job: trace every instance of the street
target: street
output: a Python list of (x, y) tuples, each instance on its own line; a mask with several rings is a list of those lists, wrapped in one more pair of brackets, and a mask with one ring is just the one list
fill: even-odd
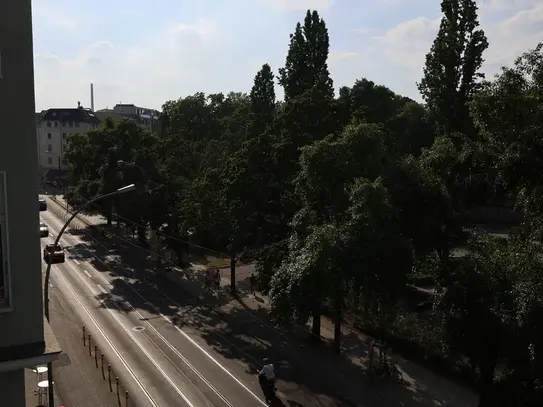
[[(65, 264), (52, 265), (51, 284), (60, 291), (73, 307), (92, 338), (93, 344), (97, 345), (122, 379), (124, 385), (139, 406), (260, 406), (264, 405), (256, 376), (245, 369), (243, 365), (214, 354), (198, 336), (196, 331), (175, 326), (170, 319), (159, 310), (163, 307), (173, 306), (165, 296), (161, 297), (158, 289), (138, 280), (118, 275), (113, 271), (98, 270), (94, 264), (97, 260), (77, 237), (66, 233), (61, 240), (61, 245), (67, 248)], [(49, 226), (50, 237), (42, 239), (42, 245), (53, 242), (63, 223), (48, 211), (40, 213), (42, 220)], [(122, 299), (117, 293), (120, 285), (124, 288)]]

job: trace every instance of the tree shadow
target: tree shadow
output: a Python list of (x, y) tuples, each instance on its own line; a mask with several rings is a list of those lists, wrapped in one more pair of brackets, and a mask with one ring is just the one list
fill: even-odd
[(177, 326), (190, 328), (199, 332), (199, 336), (216, 352), (226, 358), (240, 362), (248, 374), (256, 375), (261, 367), (263, 358), (270, 358), (277, 367), (278, 383), (281, 392), (285, 394), (290, 406), (302, 406), (295, 395), (302, 389), (319, 400), (327, 400), (327, 405), (348, 406), (374, 402), (382, 405), (384, 401), (401, 402), (405, 406), (432, 406), (437, 403), (430, 398), (392, 380), (377, 380), (367, 376), (364, 370), (368, 356), (369, 341), (363, 341), (354, 333), (343, 335), (343, 355), (335, 355), (328, 340), (315, 342), (306, 329), (296, 326), (276, 327), (272, 323), (263, 297), (252, 298), (259, 306), (251, 306), (247, 295), (242, 295), (250, 287), (249, 276), (237, 280), (241, 293), (235, 301), (227, 294), (228, 288), (224, 287), (220, 296), (205, 288), (204, 273), (178, 269), (168, 272), (153, 263), (146, 249), (138, 248), (137, 241), (127, 243), (128, 238), (118, 239), (113, 233), (107, 238), (102, 233), (103, 228), (90, 226), (83, 230), (73, 231), (85, 244), (86, 248), (74, 246), (68, 250), (83, 256), (101, 273), (108, 273), (112, 276), (110, 293), (96, 296), (103, 301), (102, 306), (112, 307), (120, 312), (129, 312), (132, 308), (146, 311), (151, 316), (165, 315)]

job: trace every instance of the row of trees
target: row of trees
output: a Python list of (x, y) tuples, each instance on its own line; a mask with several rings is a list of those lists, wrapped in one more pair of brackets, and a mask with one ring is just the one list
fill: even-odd
[[(340, 87), (337, 98), (327, 65), (329, 37), (326, 25), (316, 11), (309, 11), (292, 33), (285, 65), (277, 71), (277, 81), (286, 93), (283, 102), (275, 99), (276, 76), (268, 63), (257, 73), (250, 93), (197, 94), (163, 104), (160, 132), (153, 133), (128, 120), (115, 124), (108, 119), (102, 127), (72, 138), (65, 158), (70, 170), (67, 197), (73, 205), (131, 182), (141, 186), (135, 194), (102, 203), (98, 210), (111, 221), (113, 209), (122, 217), (174, 237), (170, 242), (175, 251), (184, 252), (191, 232), (191, 241), (226, 254), (230, 259), (234, 283), (236, 259), (253, 260), (268, 286), (274, 315), (278, 322), (312, 323), (314, 337), (320, 336), (320, 314), (329, 313), (336, 322), (335, 348), (339, 353), (342, 321), (346, 313), (383, 337), (400, 336), (450, 360), (464, 361), (479, 378), (482, 406), (541, 406), (543, 283), (538, 247), (542, 222), (541, 193), (543, 94), (543, 55), (540, 44), (488, 82), (479, 71), (488, 42), (478, 23), (474, 0), (443, 0), (441, 27), (426, 60), (423, 77), (418, 86), (426, 104), (417, 103), (367, 79), (358, 79), (352, 87)], [(504, 242), (466, 227), (466, 212), (476, 206), (512, 203), (525, 216), (522, 230)], [(424, 280), (431, 282), (433, 307), (423, 311), (409, 305), (413, 286)], [(469, 254), (455, 258), (452, 251), (462, 245)], [(417, 334), (412, 327), (419, 327), (425, 334)]]

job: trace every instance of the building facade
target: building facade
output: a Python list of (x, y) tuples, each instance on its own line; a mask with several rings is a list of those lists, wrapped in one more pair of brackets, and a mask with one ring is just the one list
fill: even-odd
[(39, 165), (43, 177), (48, 170), (64, 170), (63, 155), (71, 136), (75, 134), (87, 132), (87, 131), (100, 125), (100, 121), (90, 109), (84, 109), (79, 103), (77, 108), (54, 108), (42, 111), (37, 117), (36, 122), (36, 129), (38, 144), (38, 159)]
[(124, 118), (129, 118), (133, 120), (137, 123), (149, 129), (153, 130), (157, 130), (158, 123), (159, 117), (159, 113), (153, 109), (135, 106), (134, 104), (118, 104), (113, 107), (113, 112), (119, 115)]
[(25, 393), (24, 368), (53, 361), (58, 357), (60, 350), (43, 315), (43, 302), (39, 228), (37, 171), (36, 166), (37, 159), (35, 117), (31, 0), (2, 0), (0, 18), (0, 242), (0, 406), (25, 407)]

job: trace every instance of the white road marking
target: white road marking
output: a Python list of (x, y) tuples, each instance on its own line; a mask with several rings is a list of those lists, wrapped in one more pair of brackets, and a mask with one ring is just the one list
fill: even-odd
[(99, 289), (103, 294), (107, 294), (107, 291), (99, 284), (97, 284), (97, 286)]
[(92, 276), (91, 275), (87, 270), (83, 269), (84, 274), (90, 279), (92, 279)]
[(150, 393), (146, 389), (137, 377), (126, 361), (122, 355), (117, 349), (103, 329), (85, 305), (72, 287), (55, 265), (56, 274), (60, 279), (61, 279), (71, 292), (73, 296), (79, 304), (79, 305), (87, 315), (104, 338), (111, 348), (115, 354), (119, 359), (130, 375), (135, 382), (145, 395), (150, 402), (154, 407), (160, 407), (154, 400)]
[[(158, 308), (144, 297), (135, 289), (131, 285), (127, 284), (127, 286), (158, 313), (163, 319), (169, 323), (186, 339), (199, 350), (211, 361), (246, 391), (263, 406), (267, 406), (267, 404), (256, 394), (250, 389), (200, 345), (174, 323), (170, 318), (160, 312)], [(110, 269), (108, 265), (85, 246), (84, 250), (91, 254), (94, 258), (105, 266)], [(99, 273), (96, 273), (101, 280), (109, 287), (112, 288), (111, 284)], [(180, 307), (180, 305), (164, 294), (160, 293), (163, 295), (174, 304)], [(84, 243), (80, 239), (73, 235), (72, 238), (80, 243)], [(166, 345), (173, 346), (168, 341), (164, 338)], [(144, 353), (146, 353), (137, 342), (136, 343)], [(128, 331), (127, 333), (132, 337), (134, 341), (136, 341)], [(150, 359), (153, 363), (157, 363)], [(117, 317), (113, 314), (114, 318)], [(170, 382), (169, 378), (166, 379)], [(126, 330), (126, 327), (122, 326)], [(106, 305), (108, 309), (110, 308)]]
[[(150, 302), (135, 289), (130, 285), (127, 284), (127, 287), (137, 294), (147, 304), (153, 308), (156, 313), (169, 323), (184, 337), (193, 345), (197, 348), (217, 366), (225, 373), (229, 376), (239, 385), (257, 400), (262, 406), (268, 406), (265, 402), (234, 375), (208, 352), (175, 324), (170, 318), (160, 312), (157, 306)], [(101, 263), (109, 269), (109, 266), (89, 250), (84, 248)], [(97, 273), (98, 276), (105, 284), (110, 285), (108, 281), (99, 273)], [(173, 345), (164, 338), (163, 340), (167, 346), (169, 346), (172, 350)], [(170, 298), (162, 294), (173, 303), (180, 307), (181, 306)], [(144, 319), (143, 317), (140, 313), (141, 318)], [(192, 367), (187, 364), (187, 366)]]
[[(104, 307), (127, 335), (131, 338), (134, 343), (149, 360), (161, 374), (169, 383), (177, 393), (185, 402), (189, 407), (195, 407), (168, 375), (154, 359), (140, 342), (136, 338), (131, 331), (126, 327), (106, 301), (96, 298), (97, 301), (104, 306)], [(77, 276), (92, 293), (94, 291), (90, 285), (76, 273)], [(99, 285), (98, 286), (104, 292), (106, 292), (104, 288)], [(119, 306), (115, 308), (120, 309)]]
[(80, 264), (78, 260), (76, 259), (73, 260), (76, 265), (79, 265)]

